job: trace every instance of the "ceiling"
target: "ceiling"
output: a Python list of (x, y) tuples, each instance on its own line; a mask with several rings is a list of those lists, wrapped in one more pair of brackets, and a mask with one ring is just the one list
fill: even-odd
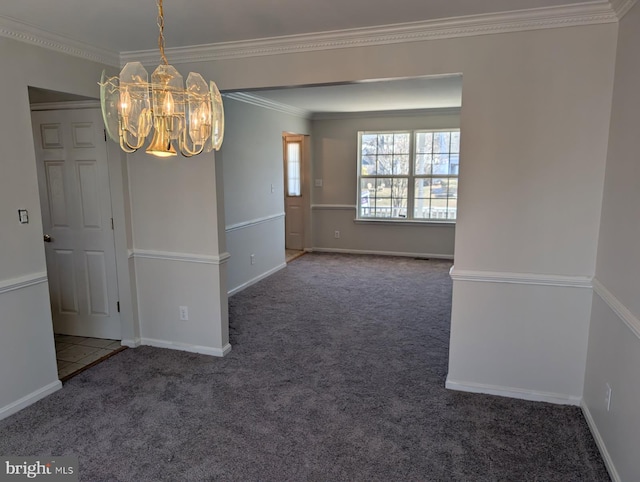
[[(492, 13), (584, 3), (580, 0), (304, 0), (164, 0), (166, 47), (179, 47), (322, 32)], [(154, 0), (110, 0), (106, 1), (68, 0), (1, 0), (0, 5), (0, 19), (20, 24), (91, 46), (117, 53), (153, 49), (157, 48), (157, 8)]]
[[(578, 0), (262, 0), (164, 0), (166, 48), (186, 47), (299, 35), (430, 21), (570, 5), (610, 5), (606, 0), (587, 2)], [(0, 5), (0, 27), (8, 25), (14, 29), (53, 35), (60, 39), (118, 54), (157, 49), (157, 0), (110, 0), (106, 1), (68, 0), (1, 0)], [(251, 95), (296, 108), (309, 113), (361, 112), (456, 107), (461, 105), (462, 78), (458, 75), (427, 78), (418, 78), (289, 89), (255, 91)], [(81, 100), (75, 96), (46, 91), (31, 90), (32, 103)]]
[(251, 93), (257, 96), (277, 103), (295, 107), (310, 113), (339, 113), (448, 108), (461, 107), (462, 75), (457, 75), (373, 81), (346, 84), (285, 89), (264, 90)]

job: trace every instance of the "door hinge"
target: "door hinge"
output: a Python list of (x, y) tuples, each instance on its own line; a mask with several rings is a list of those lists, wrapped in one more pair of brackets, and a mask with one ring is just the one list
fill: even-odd
[(118, 300), (117, 305), (117, 312), (120, 313), (120, 303)]
[(107, 142), (107, 138), (106, 129), (103, 129), (104, 139), (105, 142)]
[(112, 217), (111, 220), (111, 229), (114, 230), (114, 221)]

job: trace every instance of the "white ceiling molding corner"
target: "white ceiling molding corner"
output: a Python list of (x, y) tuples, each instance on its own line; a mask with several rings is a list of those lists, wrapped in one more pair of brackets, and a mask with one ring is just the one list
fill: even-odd
[(231, 93), (223, 93), (223, 98), (234, 100), (256, 106), (265, 108), (287, 114), (307, 119), (311, 117), (311, 112), (303, 109), (273, 101), (259, 96), (244, 92), (235, 92)]
[(611, 0), (611, 5), (613, 10), (616, 14), (619, 19), (622, 19), (628, 12), (637, 2), (637, 0)]
[[(618, 22), (618, 15), (608, 0), (598, 0), (583, 3), (491, 14), (483, 14), (470, 16), (400, 24), (278, 37), (165, 49), (173, 64), (179, 64), (303, 52), (442, 39), (544, 29), (611, 23)], [(144, 65), (155, 65), (158, 61), (158, 54), (156, 50), (143, 50), (120, 53), (121, 65), (133, 60), (141, 61)], [(614, 0), (612, 1), (633, 4), (637, 0)]]
[(118, 53), (95, 47), (34, 27), (7, 17), (0, 16), (0, 36), (23, 42), (70, 55), (112, 66), (119, 66), (120, 57)]

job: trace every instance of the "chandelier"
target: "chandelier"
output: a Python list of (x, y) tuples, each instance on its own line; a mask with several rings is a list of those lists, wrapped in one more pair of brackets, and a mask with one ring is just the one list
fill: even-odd
[(208, 85), (199, 73), (190, 72), (185, 85), (182, 77), (174, 67), (169, 65), (164, 50), (164, 23), (163, 0), (157, 0), (159, 37), (158, 42), (162, 62), (151, 75), (151, 82), (148, 81), (148, 73), (140, 62), (128, 62), (117, 77), (108, 77), (103, 70), (100, 86), (101, 109), (107, 133), (127, 153), (135, 152), (143, 146), (149, 133), (154, 130), (152, 139), (145, 152), (160, 157), (177, 156), (176, 147), (184, 156), (188, 157), (220, 149), (224, 134), (224, 114), (222, 98), (216, 85), (212, 80)]

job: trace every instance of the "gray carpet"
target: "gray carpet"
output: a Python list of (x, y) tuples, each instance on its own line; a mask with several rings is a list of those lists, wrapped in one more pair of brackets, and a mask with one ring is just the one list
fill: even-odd
[(232, 352), (223, 359), (148, 347), (127, 350), (73, 378), (60, 391), (0, 423), (0, 455), (79, 455), (81, 481), (166, 481), (234, 480), (243, 481), (593, 481), (610, 480), (580, 409), (444, 390), (447, 366), (451, 289), (447, 262), (382, 257), (314, 254), (301, 257), (279, 273), (230, 298)]

